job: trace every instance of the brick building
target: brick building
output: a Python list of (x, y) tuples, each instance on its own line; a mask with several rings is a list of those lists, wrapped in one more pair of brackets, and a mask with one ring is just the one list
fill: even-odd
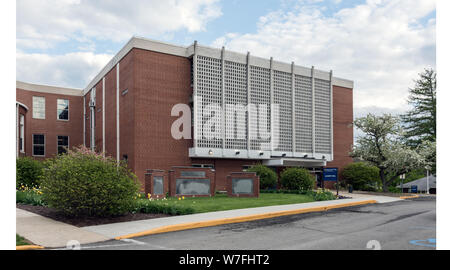
[[(216, 190), (224, 190), (226, 177), (230, 172), (241, 171), (250, 165), (261, 163), (271, 167), (278, 172), (291, 165), (308, 168), (319, 177), (323, 167), (336, 167), (341, 168), (352, 161), (348, 155), (353, 141), (353, 105), (352, 100), (353, 82), (333, 76), (331, 71), (327, 72), (254, 56), (194, 44), (186, 47), (133, 37), (84, 89), (72, 89), (17, 82), (17, 131), (17, 154), (45, 158), (64, 151), (64, 147), (72, 147), (82, 144), (119, 160), (124, 159), (142, 182), (147, 169), (169, 170), (173, 166), (211, 167), (215, 169)], [(173, 137), (173, 126), (176, 119), (189, 119), (188, 128), (185, 123), (179, 130), (190, 132), (182, 138)], [(331, 188), (333, 183), (325, 183)]]

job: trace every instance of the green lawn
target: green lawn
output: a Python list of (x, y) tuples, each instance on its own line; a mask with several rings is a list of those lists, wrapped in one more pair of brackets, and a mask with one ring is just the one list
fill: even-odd
[(313, 202), (314, 200), (312, 196), (296, 194), (268, 193), (261, 193), (259, 198), (243, 198), (229, 197), (223, 194), (218, 194), (213, 197), (185, 197), (185, 199), (180, 200), (172, 197), (165, 200), (152, 201), (152, 203), (158, 204), (178, 206), (181, 207), (188, 207), (193, 209), (195, 213), (202, 213), (207, 212), (228, 210), (246, 208), (259, 207), (277, 205)]
[(27, 245), (29, 245), (29, 243), (25, 241), (25, 239), (19, 235), (17, 233), (16, 236), (16, 246)]

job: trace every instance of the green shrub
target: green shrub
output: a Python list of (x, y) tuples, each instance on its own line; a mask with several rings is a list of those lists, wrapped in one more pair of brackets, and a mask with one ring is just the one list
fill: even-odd
[(266, 166), (259, 164), (260, 165), (255, 165), (248, 169), (247, 171), (252, 172), (256, 172), (260, 179), (260, 189), (272, 189), (276, 187), (277, 179), (278, 178), (276, 173), (271, 169)]
[(17, 190), (16, 193), (16, 203), (19, 203), (31, 205), (35, 205), (42, 206), (46, 204), (42, 201), (42, 197), (39, 190), (35, 190), (31, 189), (32, 190)]
[(139, 189), (137, 178), (130, 170), (128, 170), (125, 163), (117, 164), (116, 160), (108, 157), (105, 158), (84, 147), (81, 148), (76, 148), (66, 154), (59, 155), (46, 161), (47, 168), (44, 171), (41, 186), (43, 194), (43, 200), (51, 207), (61, 210), (64, 214), (72, 216), (109, 216), (125, 214), (135, 209), (136, 195)]
[(27, 188), (39, 187), (40, 183), (40, 179), (43, 173), (43, 163), (30, 157), (20, 157), (16, 159), (16, 187), (18, 188), (29, 187)]
[(377, 186), (381, 184), (381, 181), (379, 175), (379, 169), (376, 167), (363, 162), (358, 162), (349, 164), (343, 169), (342, 174), (343, 180), (347, 184), (352, 185), (355, 190), (375, 191), (377, 190)]
[(136, 202), (136, 205), (135, 212), (146, 213), (160, 214), (177, 215), (183, 215), (192, 214), (196, 211), (193, 208), (184, 206), (175, 205), (167, 203), (163, 203), (165, 202), (163, 200), (159, 201), (152, 201), (145, 199), (141, 199)]
[(336, 199), (336, 195), (330, 191), (328, 190), (322, 189), (318, 189), (318, 190), (314, 192), (313, 197), (315, 201), (319, 201), (334, 200)]
[(283, 188), (291, 190), (307, 191), (313, 189), (315, 180), (308, 170), (301, 168), (286, 168), (281, 174), (281, 183)]
[(401, 188), (400, 188), (389, 186), (388, 188), (388, 192), (393, 193), (400, 193), (402, 192)]

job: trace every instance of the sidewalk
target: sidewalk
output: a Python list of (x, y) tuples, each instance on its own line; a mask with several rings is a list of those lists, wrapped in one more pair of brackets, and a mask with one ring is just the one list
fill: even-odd
[(355, 205), (362, 205), (372, 203), (384, 203), (402, 200), (397, 198), (382, 196), (378, 196), (340, 192), (340, 195), (353, 198), (346, 199), (295, 204), (281, 205), (212, 212), (162, 218), (116, 223), (102, 225), (90, 226), (80, 228), (60, 222), (20, 209), (16, 209), (16, 230), (18, 234), (38, 245), (46, 247), (65, 247), (70, 240), (76, 240), (81, 244), (85, 244), (104, 241), (115, 238), (119, 239), (135, 237), (152, 234), (190, 229), (232, 223), (242, 222), (287, 215), (311, 212), (324, 211), (334, 208), (345, 207)]
[(109, 240), (109, 238), (102, 235), (67, 224), (44, 217), (21, 209), (16, 208), (16, 233), (37, 245), (45, 247), (65, 247), (70, 240), (75, 240), (82, 244), (90, 243)]
[[(360, 199), (375, 200), (379, 203), (386, 203), (393, 202), (401, 200), (401, 198), (400, 197), (396, 197), (380, 195), (367, 194), (357, 193), (349, 193), (346, 191), (339, 191), (339, 195), (345, 196), (346, 197), (350, 197), (354, 199)], [(413, 194), (409, 194), (410, 197)]]
[(282, 205), (221, 211), (170, 217), (146, 220), (135, 221), (100, 225), (83, 227), (83, 229), (102, 235), (109, 238), (127, 238), (166, 232), (225, 224), (274, 217), (286, 214), (293, 214), (305, 212), (323, 211), (328, 209), (319, 209), (324, 207), (335, 208), (349, 206), (348, 204), (363, 204), (376, 202), (383, 203), (398, 201), (402, 199), (383, 196), (378, 196), (344, 193), (339, 193), (348, 197), (353, 197), (350, 199), (345, 199), (329, 201), (322, 201), (306, 203)]

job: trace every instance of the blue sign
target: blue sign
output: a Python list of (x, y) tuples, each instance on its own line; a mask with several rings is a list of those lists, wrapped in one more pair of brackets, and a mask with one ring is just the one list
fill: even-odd
[(337, 181), (338, 179), (338, 168), (324, 168), (323, 171), (323, 180), (326, 181)]
[(418, 192), (418, 188), (417, 185), (412, 185), (411, 188), (411, 193), (417, 193)]

